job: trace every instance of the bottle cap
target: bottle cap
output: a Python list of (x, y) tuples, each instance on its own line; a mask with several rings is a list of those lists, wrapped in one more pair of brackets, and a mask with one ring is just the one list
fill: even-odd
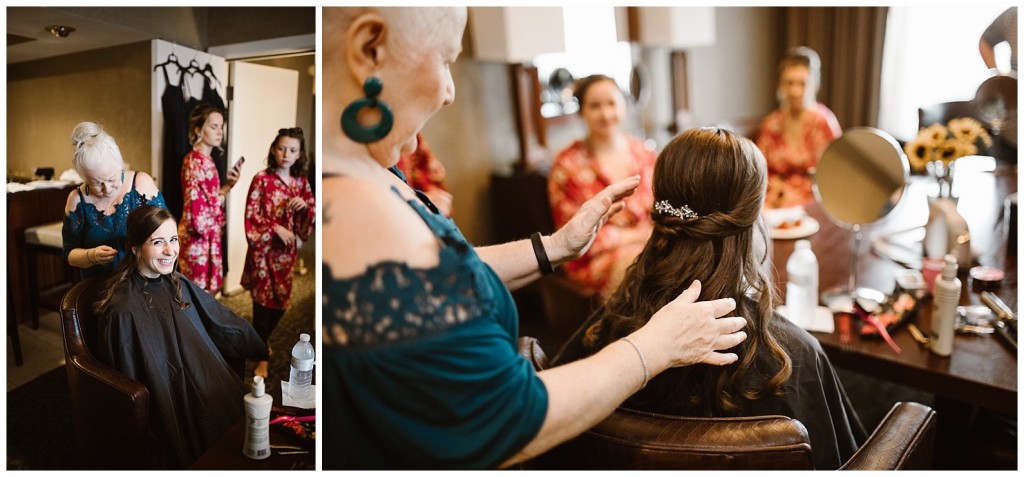
[(304, 333), (303, 333), (301, 334), (300, 335), (300, 341), (306, 341), (306, 342), (310, 341), (310, 337), (308, 334)]
[(950, 254), (946, 254), (944, 260), (944, 264), (942, 270), (942, 278), (945, 279), (950, 280), (956, 277), (958, 270), (958, 263), (956, 257)]
[(264, 381), (262, 376), (255, 375), (253, 381), (254, 381), (253, 392), (253, 397), (262, 397), (265, 392), (265, 386)]

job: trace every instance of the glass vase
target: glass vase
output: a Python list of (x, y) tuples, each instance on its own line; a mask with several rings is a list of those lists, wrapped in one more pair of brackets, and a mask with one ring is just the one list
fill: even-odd
[(928, 174), (934, 181), (936, 185), (932, 187), (929, 195), (933, 198), (947, 198), (956, 201), (957, 197), (954, 191), (954, 179), (955, 165), (956, 161), (951, 161), (947, 164), (942, 161), (932, 161), (926, 164), (926, 169)]

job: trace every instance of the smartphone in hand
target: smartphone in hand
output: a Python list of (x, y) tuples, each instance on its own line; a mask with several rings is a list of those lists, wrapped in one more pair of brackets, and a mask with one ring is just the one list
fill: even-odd
[(245, 159), (243, 155), (232, 167), (232, 171), (234, 171), (235, 175), (241, 174), (240, 173), (241, 168), (245, 161)]

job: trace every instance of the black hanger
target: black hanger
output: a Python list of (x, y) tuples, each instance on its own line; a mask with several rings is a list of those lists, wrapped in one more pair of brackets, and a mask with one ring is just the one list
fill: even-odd
[(214, 72), (211, 64), (207, 63), (205, 67), (203, 68), (202, 72), (206, 77), (215, 81), (218, 87), (220, 86), (220, 82)]
[(193, 58), (190, 63), (186, 69), (188, 74), (194, 75), (202, 71), (199, 64), (197, 60)]
[(182, 65), (180, 64), (176, 55), (172, 52), (170, 53), (165, 61), (154, 66), (154, 72), (158, 68), (168, 66), (166, 65), (172, 64), (176, 65), (179, 69), (183, 69)]

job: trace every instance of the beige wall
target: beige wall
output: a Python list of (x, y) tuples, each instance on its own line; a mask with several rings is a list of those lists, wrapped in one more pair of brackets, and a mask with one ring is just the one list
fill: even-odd
[(150, 88), (152, 72), (150, 68), (150, 41), (46, 59), (9, 65), (7, 81), (7, 173), (31, 173), (37, 167), (54, 167), (58, 174), (71, 166), (70, 134), (77, 123), (88, 120), (101, 124), (116, 140), (123, 156), (133, 169), (150, 172)]
[(745, 118), (761, 118), (778, 106), (775, 97), (779, 36), (778, 32), (779, 8), (716, 7), (716, 39), (714, 45), (692, 49), (689, 56), (691, 110), (700, 124), (708, 125)]

